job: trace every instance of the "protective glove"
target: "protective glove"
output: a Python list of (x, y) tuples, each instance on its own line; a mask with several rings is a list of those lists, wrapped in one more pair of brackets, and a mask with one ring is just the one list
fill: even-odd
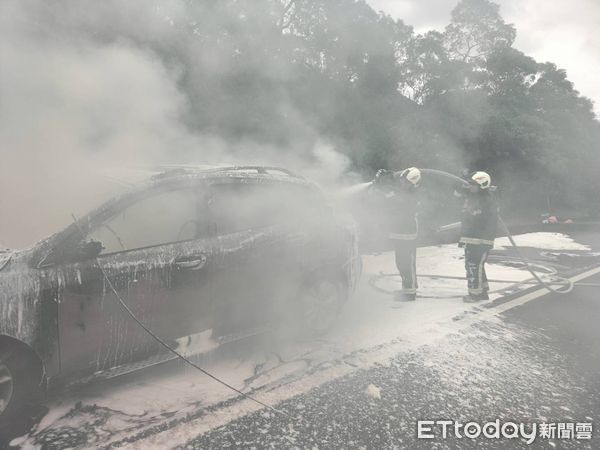
[(374, 182), (373, 180), (374, 185), (379, 186), (388, 185), (392, 183), (394, 179), (394, 173), (395, 172), (384, 169), (379, 169), (376, 174), (375, 177)]

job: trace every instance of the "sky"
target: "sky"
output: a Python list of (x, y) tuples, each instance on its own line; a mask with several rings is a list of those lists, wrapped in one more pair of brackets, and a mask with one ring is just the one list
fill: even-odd
[[(600, 74), (600, 0), (494, 0), (501, 7), (500, 12), (506, 22), (514, 24), (517, 31), (516, 48), (533, 57), (540, 62), (550, 61), (567, 70), (568, 78), (573, 81), (577, 90), (594, 101), (596, 114), (600, 116), (600, 83), (598, 79)], [(422, 33), (432, 29), (442, 30), (450, 21), (450, 13), (459, 0), (366, 0), (372, 7), (413, 26), (417, 33)]]

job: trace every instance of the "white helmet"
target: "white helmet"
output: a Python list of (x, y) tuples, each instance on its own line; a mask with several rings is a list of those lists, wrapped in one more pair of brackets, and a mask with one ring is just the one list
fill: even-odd
[(481, 171), (477, 171), (473, 173), (472, 173), (469, 181), (471, 181), (478, 185), (481, 189), (488, 189), (491, 185), (491, 179), (490, 175), (486, 172)]
[(418, 186), (419, 183), (421, 179), (421, 172), (418, 168), (414, 167), (410, 167), (408, 168), (403, 170), (399, 173), (399, 177), (405, 179), (409, 182), (414, 186)]

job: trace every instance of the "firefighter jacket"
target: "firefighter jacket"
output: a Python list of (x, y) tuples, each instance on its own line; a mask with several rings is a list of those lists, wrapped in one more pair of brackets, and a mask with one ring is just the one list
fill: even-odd
[(416, 240), (418, 232), (418, 225), (417, 216), (419, 203), (415, 187), (405, 188), (386, 186), (376, 188), (376, 194), (379, 198), (384, 213), (385, 227), (390, 239), (397, 240)]
[(462, 244), (486, 245), (493, 246), (497, 231), (498, 215), (498, 207), (493, 197), (488, 190), (475, 193), (470, 192), (466, 194), (462, 212), (461, 235), (459, 242)]

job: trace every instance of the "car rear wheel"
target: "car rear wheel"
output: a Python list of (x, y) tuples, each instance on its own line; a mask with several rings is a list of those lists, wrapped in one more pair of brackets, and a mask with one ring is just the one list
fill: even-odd
[(345, 290), (342, 282), (335, 277), (313, 277), (307, 284), (301, 295), (300, 303), (303, 328), (312, 334), (320, 335), (328, 331), (332, 326), (336, 320), (339, 314), (345, 298)]

